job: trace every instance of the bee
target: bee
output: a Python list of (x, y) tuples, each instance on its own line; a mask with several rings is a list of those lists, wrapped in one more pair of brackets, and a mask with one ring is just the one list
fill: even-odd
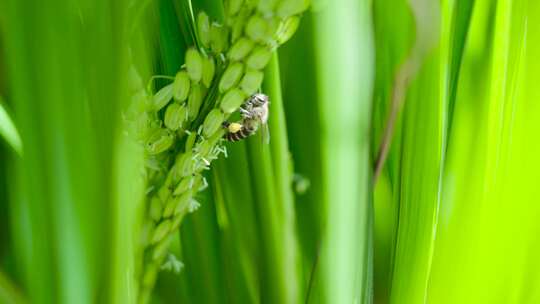
[(242, 140), (254, 134), (261, 125), (262, 129), (262, 134), (264, 142), (268, 142), (269, 138), (268, 133), (268, 128), (267, 124), (269, 112), (269, 96), (259, 93), (255, 93), (240, 107), (239, 111), (242, 118), (241, 121), (232, 123), (227, 121), (222, 125), (227, 129), (227, 133), (224, 136), (225, 139), (233, 142)]

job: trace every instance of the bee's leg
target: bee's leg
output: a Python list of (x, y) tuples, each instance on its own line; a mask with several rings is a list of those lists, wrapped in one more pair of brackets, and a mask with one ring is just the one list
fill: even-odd
[(227, 130), (227, 133), (236, 133), (243, 129), (244, 127), (244, 126), (241, 121), (237, 122), (232, 122), (226, 121), (222, 123), (222, 127)]
[(241, 107), (239, 110), (242, 117), (245, 118), (252, 118), (251, 112)]
[(251, 97), (249, 98), (242, 104), (241, 108), (246, 109), (252, 109), (254, 105), (253, 103), (253, 99)]

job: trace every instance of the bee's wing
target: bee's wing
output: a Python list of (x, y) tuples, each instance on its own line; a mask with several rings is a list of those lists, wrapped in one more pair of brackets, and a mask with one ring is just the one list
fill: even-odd
[(261, 135), (262, 143), (267, 144), (269, 144), (270, 140), (270, 134), (268, 124), (265, 123), (261, 125)]

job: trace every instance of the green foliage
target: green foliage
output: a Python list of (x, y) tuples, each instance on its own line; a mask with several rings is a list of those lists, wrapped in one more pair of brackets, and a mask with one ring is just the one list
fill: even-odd
[[(529, 73), (535, 69), (526, 58), (536, 47), (537, 41), (527, 33), (536, 27), (526, 22), (526, 18), (534, 18), (539, 8), (526, 1), (442, 1), (439, 28), (441, 38), (411, 82), (385, 171), (375, 192), (376, 224), (376, 239), (375, 248), (376, 300), (383, 302), (401, 303), (422, 302), (447, 303), (492, 303), (502, 300), (509, 303), (538, 302), (538, 293), (528, 284), (537, 284), (536, 269), (527, 271), (520, 267), (534, 267), (523, 254), (535, 254), (536, 248), (527, 236), (517, 239), (511, 236), (526, 235), (532, 228), (530, 220), (524, 213), (537, 213), (537, 207), (528, 203), (535, 195), (533, 190), (524, 190), (523, 186), (536, 178), (519, 168), (522, 162), (536, 168), (538, 162), (526, 156), (535, 149), (535, 144), (527, 148), (521, 146), (519, 138), (528, 138), (537, 127), (527, 123), (527, 129), (523, 129), (523, 118), (518, 118), (520, 109), (526, 109), (528, 115), (538, 115), (526, 100), (534, 96), (528, 91)], [(394, 60), (407, 55), (413, 35), (412, 29), (406, 34), (391, 29), (406, 28), (416, 16), (397, 15), (385, 10), (385, 4), (379, 2), (375, 9), (377, 13), (375, 28), (381, 31), (377, 39), (379, 69), (377, 79), (376, 116), (387, 112), (395, 72), (401, 62)], [(401, 37), (385, 36), (381, 33), (392, 33)]]
[[(225, 131), (221, 125), (238, 109), (246, 96), (238, 87), (246, 72), (245, 67), (249, 67), (252, 73), (262, 70), (270, 59), (273, 49), (279, 45), (276, 36), (278, 26), (285, 27), (291, 23), (271, 14), (263, 16), (251, 2), (247, 1), (237, 11), (228, 9), (223, 24), (211, 22), (208, 36), (206, 13), (193, 12), (190, 6), (182, 5), (183, 15), (191, 16), (187, 26), (191, 30), (200, 29), (201, 33), (195, 32), (195, 41), (201, 41), (203, 45), (209, 44), (209, 49), (189, 47), (185, 53), (185, 63), (177, 73), (173, 83), (160, 88), (152, 98), (152, 106), (144, 106), (149, 102), (144, 99), (136, 100), (141, 104), (132, 106), (141, 110), (133, 120), (144, 122), (136, 125), (138, 135), (143, 133), (142, 140), (147, 152), (147, 206), (148, 219), (144, 222), (142, 264), (139, 273), (139, 303), (148, 302), (158, 272), (167, 253), (166, 248), (171, 240), (170, 235), (176, 231), (186, 214), (194, 211), (194, 195), (206, 187), (207, 182), (201, 172), (209, 169), (212, 161), (225, 151), (220, 145)], [(289, 291), (283, 279), (277, 284), (279, 288), (270, 294), (279, 302), (296, 302), (297, 291)], [(231, 37), (231, 25), (238, 23), (237, 13), (248, 21), (240, 27), (247, 36)], [(188, 101), (188, 122), (182, 122), (177, 117), (182, 105), (191, 90)], [(273, 236), (280, 225), (274, 223), (280, 215), (272, 215), (272, 227), (267, 238), (269, 242), (275, 240)], [(278, 274), (272, 275), (268, 281), (278, 280), (281, 273), (290, 268), (293, 262), (279, 270)], [(167, 48), (163, 53), (166, 63), (172, 54)], [(247, 41), (252, 47), (239, 46), (236, 41)], [(272, 256), (277, 255), (278, 244), (271, 246)], [(303, 12), (298, 6), (293, 6), (294, 15)], [(207, 86), (200, 89), (199, 84), (202, 78)], [(195, 140), (188, 146), (185, 141), (190, 137)], [(216, 66), (204, 64), (206, 62), (216, 62)], [(196, 24), (192, 17), (196, 15), (199, 19)], [(180, 105), (170, 102), (173, 97)], [(164, 117), (160, 110), (166, 106)], [(248, 89), (255, 84), (244, 84)], [(141, 85), (137, 93), (145, 89)], [(229, 62), (224, 57), (228, 53)], [(259, 170), (267, 171), (270, 167)], [(182, 184), (189, 185), (186, 189)]]
[(120, 109), (127, 99), (125, 92), (127, 45), (123, 42), (126, 37), (125, 3), (121, 0), (113, 5), (106, 1), (79, 1), (70, 5), (63, 1), (50, 1), (45, 6), (36, 1), (3, 1), (1, 5), (2, 43), (4, 47), (8, 90), (2, 93), (10, 103), (15, 121), (25, 147), (24, 157), (4, 156), (2, 170), (7, 170), (10, 199), (1, 202), (9, 202), (9, 219), (15, 282), (21, 285), (31, 303), (88, 303), (108, 301), (115, 292), (114, 272), (121, 266), (114, 263), (115, 237), (118, 219), (111, 208), (120, 189), (111, 187), (115, 181), (113, 157), (116, 152), (114, 143), (121, 136), (120, 121)]
[(0, 134), (5, 140), (18, 154), (22, 154), (22, 143), (20, 137), (16, 128), (12, 120), (4, 107), (2, 99), (0, 95)]
[[(539, 142), (538, 65), (540, 5), (528, 0), (454, 0), (314, 1), (312, 8), (307, 0), (123, 0), (29, 1), (0, 0), (0, 160), (0, 303), (535, 303), (540, 302), (538, 253)], [(268, 127), (258, 124), (257, 133), (240, 142), (225, 142), (223, 122), (239, 122), (239, 107), (256, 91), (270, 96)], [(265, 144), (267, 130), (272, 140)]]
[[(371, 263), (369, 249), (371, 227), (370, 179), (371, 173), (369, 139), (368, 131), (371, 106), (373, 76), (374, 72), (370, 4), (353, 1), (344, 1), (328, 7), (318, 15), (314, 26), (315, 34), (316, 57), (319, 65), (317, 72), (317, 85), (319, 97), (319, 108), (321, 121), (322, 167), (324, 174), (322, 178), (323, 200), (326, 212), (321, 250), (321, 271), (320, 278), (325, 294), (322, 301), (342, 303), (360, 301), (364, 302), (369, 301), (370, 293)], [(340, 23), (339, 19), (346, 19), (349, 23)], [(355, 32), (350, 31), (350, 25), (355, 28)]]

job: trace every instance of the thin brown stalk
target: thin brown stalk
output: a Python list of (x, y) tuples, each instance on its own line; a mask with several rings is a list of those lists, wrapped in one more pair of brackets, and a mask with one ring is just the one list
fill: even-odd
[(376, 184), (389, 153), (392, 140), (398, 115), (403, 107), (408, 86), (410, 82), (417, 73), (427, 53), (435, 46), (439, 39), (439, 33), (440, 11), (438, 1), (422, 0), (409, 0), (409, 4), (415, 18), (416, 28), (416, 38), (411, 52), (404, 63), (397, 72), (393, 83), (392, 94), (391, 107), (387, 117), (386, 124), (374, 167), (373, 183)]

